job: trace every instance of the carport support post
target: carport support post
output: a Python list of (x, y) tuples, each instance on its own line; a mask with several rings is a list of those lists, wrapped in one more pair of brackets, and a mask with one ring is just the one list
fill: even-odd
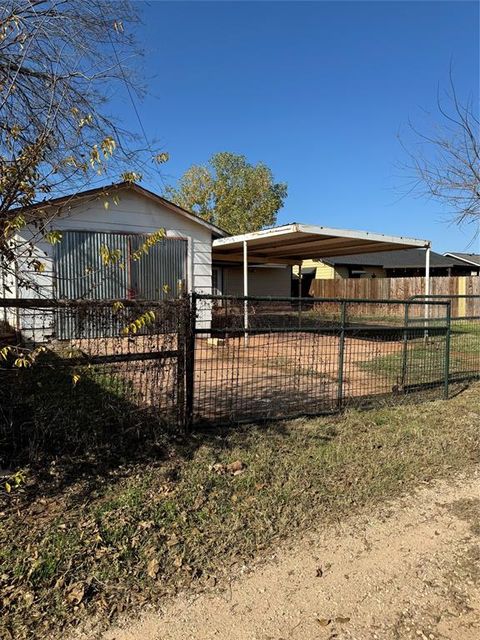
[(302, 262), (300, 262), (298, 266), (298, 323), (299, 329), (301, 326), (301, 319), (302, 305), (301, 307), (302, 299)]
[(248, 302), (246, 299), (248, 295), (248, 255), (247, 242), (245, 239), (243, 242), (243, 293), (245, 298), (244, 303), (244, 344), (246, 348), (248, 345)]
[[(430, 259), (431, 247), (429, 243), (426, 248), (425, 263), (425, 291), (427, 302), (431, 292), (430, 270)], [(428, 327), (430, 309), (428, 304), (425, 304), (424, 317), (425, 315), (425, 325)], [(429, 337), (428, 336), (428, 329), (426, 329), (425, 334), (425, 338)]]

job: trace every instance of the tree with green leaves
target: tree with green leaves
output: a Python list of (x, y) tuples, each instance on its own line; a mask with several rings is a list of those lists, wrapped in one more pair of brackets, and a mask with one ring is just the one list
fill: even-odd
[(269, 167), (262, 163), (254, 165), (248, 162), (245, 156), (227, 152), (213, 154), (207, 165), (194, 165), (188, 169), (180, 179), (177, 187), (168, 187), (166, 191), (167, 196), (180, 206), (233, 234), (252, 232), (275, 224), (278, 211), (282, 207), (287, 194), (287, 185), (283, 183), (276, 183)]

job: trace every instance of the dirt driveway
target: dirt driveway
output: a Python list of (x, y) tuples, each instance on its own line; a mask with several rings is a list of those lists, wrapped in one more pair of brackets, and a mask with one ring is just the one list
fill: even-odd
[(231, 640), (319, 640), (324, 639), (387, 640), (478, 640), (480, 636), (480, 471), (456, 482), (440, 482), (421, 488), (415, 495), (384, 505), (373, 513), (356, 516), (347, 522), (323, 531), (320, 522), (316, 531), (289, 546), (283, 546), (263, 564), (245, 571), (227, 587), (193, 598), (184, 597), (171, 602), (160, 614), (150, 614), (129, 626), (110, 630), (104, 640), (207, 640), (220, 638)]

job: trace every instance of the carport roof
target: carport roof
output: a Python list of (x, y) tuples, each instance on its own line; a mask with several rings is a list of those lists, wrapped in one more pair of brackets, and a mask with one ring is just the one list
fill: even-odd
[(307, 258), (326, 258), (336, 256), (357, 254), (413, 248), (430, 248), (430, 241), (400, 236), (391, 236), (363, 231), (346, 230), (306, 224), (294, 223), (256, 232), (217, 239), (213, 241), (213, 261), (243, 262), (243, 245), (247, 243), (249, 262), (296, 264)]

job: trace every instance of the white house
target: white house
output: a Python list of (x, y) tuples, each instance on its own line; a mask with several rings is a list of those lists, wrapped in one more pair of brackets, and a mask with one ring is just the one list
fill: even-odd
[[(226, 236), (226, 232), (137, 184), (126, 182), (90, 190), (34, 205), (24, 212), (26, 218), (49, 220), (41, 235), (29, 224), (18, 233), (17, 240), (21, 243), (31, 242), (34, 251), (24, 262), (31, 264), (33, 259), (41, 264), (40, 270), (29, 269), (29, 286), (8, 274), (3, 274), (3, 297), (26, 298), (80, 298), (116, 300), (130, 298), (161, 299), (167, 295), (177, 296), (182, 291), (210, 294), (212, 290), (212, 244), (214, 239)], [(135, 252), (141, 249), (150, 235), (165, 229), (165, 237), (151, 246), (141, 259), (135, 260)], [(48, 242), (48, 232), (57, 232), (62, 235), (59, 242)], [(105, 266), (105, 252), (110, 252), (111, 268)], [(18, 267), (19, 274), (23, 271), (21, 263)]]
[[(61, 241), (53, 244), (40, 237), (29, 227), (19, 233), (19, 239), (27, 241), (34, 237), (34, 255), (42, 264), (42, 272), (29, 274), (41, 287), (42, 297), (110, 299), (137, 297), (153, 299), (162, 298), (165, 283), (174, 294), (180, 285), (188, 292), (211, 293), (212, 279), (212, 239), (227, 236), (226, 232), (150, 191), (133, 183), (120, 183), (49, 201), (47, 209), (41, 202), (27, 209), (29, 214), (35, 214), (35, 209), (42, 209), (41, 216), (50, 219), (47, 229), (61, 233)], [(95, 273), (102, 265), (101, 247), (107, 247), (112, 254), (116, 251), (123, 268), (112, 270), (114, 276), (95, 280)], [(165, 239), (152, 246), (145, 258), (136, 262), (144, 269), (136, 268), (132, 255), (144, 242), (146, 237), (162, 229), (167, 233)], [(36, 297), (35, 289), (23, 287), (17, 283), (12, 297)]]

